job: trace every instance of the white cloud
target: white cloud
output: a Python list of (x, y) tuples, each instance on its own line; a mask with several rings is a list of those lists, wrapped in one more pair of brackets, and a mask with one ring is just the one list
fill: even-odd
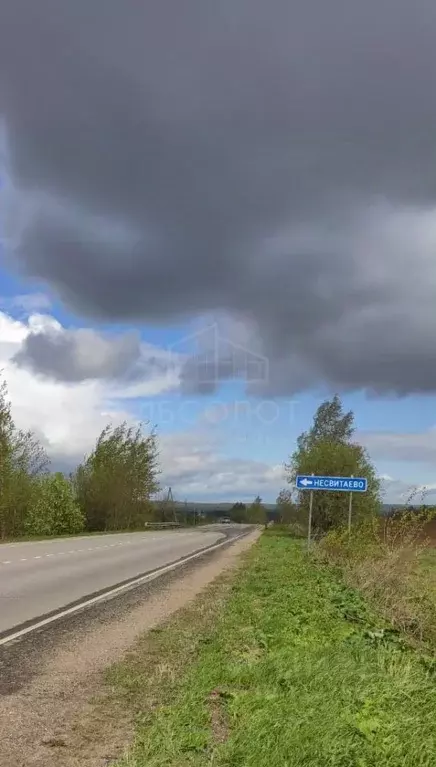
[[(74, 383), (66, 383), (43, 376), (39, 376), (14, 364), (13, 358), (29, 334), (36, 329), (55, 328), (61, 327), (56, 318), (39, 314), (31, 315), (27, 321), (17, 320), (0, 311), (0, 367), (7, 382), (14, 420), (19, 428), (35, 430), (53, 457), (74, 461), (90, 449), (97, 436), (109, 420), (118, 423), (125, 419), (130, 420), (135, 419), (135, 414), (128, 404), (129, 391), (123, 392), (121, 388), (114, 388), (103, 381), (89, 381)], [(166, 383), (155, 379), (143, 384), (143, 396), (157, 394)]]
[(91, 328), (65, 328), (50, 315), (34, 314), (26, 320), (29, 331), (13, 359), (16, 364), (39, 375), (66, 383), (76, 383), (94, 380), (117, 383), (125, 397), (127, 387), (130, 387), (130, 396), (145, 396), (171, 390), (180, 386), (181, 360), (166, 350), (142, 341), (138, 331), (130, 331), (122, 333), (104, 333)]
[[(0, 367), (7, 382), (15, 421), (20, 428), (33, 430), (45, 445), (55, 464), (74, 465), (92, 446), (97, 436), (107, 423), (137, 420), (138, 404), (132, 405), (132, 398), (143, 398), (143, 413), (147, 402), (153, 402), (154, 397), (176, 387), (178, 371), (175, 367), (170, 381), (165, 366), (167, 352), (145, 343), (141, 344), (144, 359), (155, 358), (157, 375), (128, 383), (117, 382), (109, 383), (103, 379), (69, 383), (34, 373), (15, 364), (13, 359), (30, 333), (64, 330), (58, 320), (49, 314), (33, 312), (27, 319), (16, 319), (5, 312), (0, 312)], [(177, 499), (194, 497), (251, 500), (257, 493), (266, 499), (274, 499), (285, 482), (283, 466), (229, 455), (222, 447), (223, 430), (215, 428), (227, 420), (227, 409), (216, 403), (184, 432), (163, 435), (160, 439), (163, 485), (171, 485)], [(358, 435), (359, 441), (366, 445), (374, 459), (436, 462), (436, 429), (412, 434), (367, 432)], [(404, 503), (414, 489), (418, 498), (423, 493), (434, 494), (436, 485), (430, 481), (425, 487), (399, 480), (387, 474), (381, 474), (386, 503)]]
[(30, 315), (27, 321), (28, 328), (31, 333), (53, 331), (62, 331), (62, 324), (52, 316), (36, 312)]
[(426, 462), (433, 465), (436, 463), (436, 430), (432, 428), (423, 432), (410, 432), (406, 433), (396, 432), (369, 432), (362, 431), (357, 434), (357, 440), (366, 447), (374, 460), (382, 460), (416, 462)]
[(430, 483), (424, 485), (417, 483), (409, 483), (399, 479), (388, 478), (381, 476), (382, 484), (383, 502), (389, 504), (429, 504), (434, 503), (434, 499), (436, 491), (436, 484)]
[[(153, 397), (174, 386), (176, 379), (169, 381), (167, 371), (162, 376), (122, 386), (119, 382), (110, 384), (102, 379), (68, 383), (34, 373), (15, 364), (13, 358), (31, 332), (62, 329), (61, 324), (51, 315), (33, 314), (25, 321), (16, 319), (0, 311), (0, 367), (7, 382), (14, 420), (19, 428), (33, 430), (45, 445), (54, 464), (73, 467), (92, 446), (97, 436), (108, 422), (118, 423), (124, 420), (133, 421), (138, 420), (131, 404), (131, 397)], [(198, 497), (250, 500), (258, 493), (265, 498), (275, 498), (284, 483), (283, 467), (270, 465), (264, 462), (226, 456), (223, 452), (219, 437), (208, 424), (205, 429), (200, 425), (185, 432), (164, 435), (160, 438), (163, 485), (172, 485), (175, 496), (179, 499)], [(153, 350), (157, 359), (165, 357), (164, 350)], [(151, 347), (145, 344), (147, 354), (151, 354)]]
[(240, 500), (251, 500), (258, 494), (265, 499), (275, 499), (285, 482), (283, 465), (271, 465), (264, 462), (230, 456), (224, 453), (219, 438), (211, 436), (208, 432), (199, 429), (188, 433), (182, 433), (174, 435), (165, 435), (161, 441), (161, 457), (163, 470), (162, 481), (164, 485), (172, 487), (175, 496), (178, 500), (195, 497)]

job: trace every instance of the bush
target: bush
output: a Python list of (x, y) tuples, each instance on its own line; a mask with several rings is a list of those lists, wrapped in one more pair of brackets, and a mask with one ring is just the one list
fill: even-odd
[(276, 522), (272, 525), (270, 535), (281, 535), (299, 539), (306, 538), (307, 536), (307, 524), (306, 526), (297, 522), (290, 522), (289, 524), (285, 524), (280, 522)]
[(84, 516), (75, 500), (72, 485), (60, 472), (40, 479), (37, 496), (26, 518), (25, 528), (27, 535), (38, 536), (63, 535), (79, 533), (84, 530)]

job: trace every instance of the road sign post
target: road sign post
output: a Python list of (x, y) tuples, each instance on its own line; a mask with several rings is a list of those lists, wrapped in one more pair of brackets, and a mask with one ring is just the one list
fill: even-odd
[[(352, 500), (353, 494), (354, 493), (350, 492), (349, 497), (348, 519), (348, 532), (349, 536), (351, 536), (351, 532), (352, 514)], [(352, 477), (353, 479), (353, 475), (351, 475)]]
[(308, 532), (308, 540), (307, 542), (308, 550), (310, 549), (311, 539), (312, 516), (313, 506), (313, 491), (310, 492), (309, 507)]
[(367, 478), (357, 477), (321, 476), (312, 474), (310, 475), (297, 475), (296, 480), (296, 488), (301, 491), (305, 490), (310, 491), (309, 514), (308, 549), (310, 545), (312, 521), (313, 501), (313, 491), (342, 492), (349, 492), (348, 519), (348, 530), (351, 535), (352, 510), (352, 497), (355, 492), (363, 493), (367, 492)]

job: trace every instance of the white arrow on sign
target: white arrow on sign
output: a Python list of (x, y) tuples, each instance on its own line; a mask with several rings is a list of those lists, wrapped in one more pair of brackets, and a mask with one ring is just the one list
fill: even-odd
[(304, 479), (300, 481), (300, 485), (301, 484), (305, 486), (310, 485), (312, 484), (312, 480), (307, 480), (309, 479), (305, 478)]

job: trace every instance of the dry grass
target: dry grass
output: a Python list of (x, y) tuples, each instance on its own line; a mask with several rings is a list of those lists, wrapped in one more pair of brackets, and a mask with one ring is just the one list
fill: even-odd
[[(433, 541), (425, 534), (431, 524), (428, 511), (424, 509), (399, 514), (383, 520), (375, 519), (368, 520), (354, 531), (350, 540), (346, 531), (335, 531), (328, 534), (318, 545), (317, 556), (330, 563), (339, 566), (347, 583), (361, 591), (373, 606), (398, 630), (405, 634), (412, 643), (424, 643), (432, 648), (436, 647), (436, 557), (430, 554)], [(428, 576), (434, 570), (434, 579)]]

